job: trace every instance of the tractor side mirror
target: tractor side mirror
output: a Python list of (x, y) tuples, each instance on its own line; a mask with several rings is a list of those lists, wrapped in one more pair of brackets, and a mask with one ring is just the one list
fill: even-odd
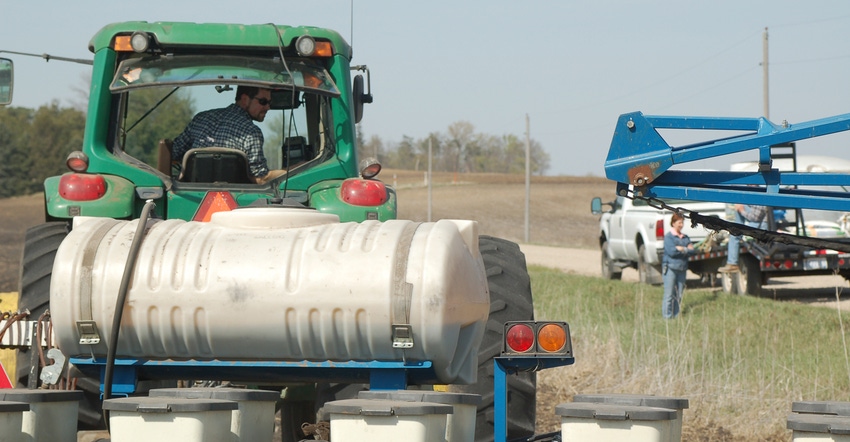
[(367, 83), (364, 91), (364, 80), (362, 75), (356, 75), (353, 80), (352, 91), (352, 95), (354, 111), (354, 120), (355, 124), (361, 121), (363, 114), (363, 107), (365, 103), (372, 103), (373, 99), (371, 92), (370, 77), (368, 68), (365, 66), (354, 66), (350, 69), (355, 70), (366, 71)]
[(12, 101), (13, 83), (13, 63), (11, 59), (0, 58), (0, 106), (10, 105)]

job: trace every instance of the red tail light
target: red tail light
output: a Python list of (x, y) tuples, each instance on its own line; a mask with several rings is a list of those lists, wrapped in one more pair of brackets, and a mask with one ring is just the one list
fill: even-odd
[(655, 235), (657, 240), (663, 240), (665, 235), (664, 228), (664, 221), (661, 219), (657, 220), (656, 219), (655, 231)]
[(378, 206), (386, 202), (388, 198), (386, 186), (381, 181), (351, 178), (343, 181), (340, 190), (342, 200), (349, 204), (359, 206)]
[(515, 352), (523, 353), (531, 349), (534, 343), (534, 332), (530, 326), (526, 324), (515, 324), (507, 330), (505, 341), (509, 349)]
[(98, 199), (105, 195), (106, 189), (106, 182), (103, 176), (95, 174), (77, 173), (68, 173), (61, 176), (58, 189), (61, 197), (67, 200), (74, 201), (89, 201)]
[(204, 199), (199, 207), (192, 220), (193, 221), (209, 222), (213, 213), (232, 210), (238, 207), (234, 197), (229, 192), (223, 191), (217, 191), (215, 192), (209, 192), (205, 195)]

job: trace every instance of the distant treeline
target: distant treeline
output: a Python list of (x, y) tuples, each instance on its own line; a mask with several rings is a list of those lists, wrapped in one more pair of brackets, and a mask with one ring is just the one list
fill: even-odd
[[(46, 178), (67, 172), (65, 161), (70, 152), (82, 149), (85, 120), (85, 114), (82, 110), (53, 103), (36, 109), (17, 107), (0, 107), (0, 181), (0, 198), (43, 192), (43, 183)], [(387, 142), (374, 134), (366, 140), (358, 126), (358, 153), (360, 158), (375, 157), (387, 168), (418, 170), (426, 170), (428, 166), (428, 144), (432, 147), (432, 170), (437, 171), (456, 172), (525, 173), (525, 139), (515, 135), (496, 135), (476, 133), (471, 123), (461, 121), (451, 124), (445, 133), (433, 132), (421, 140), (405, 136), (400, 142)], [(154, 146), (163, 133), (178, 133), (183, 128), (174, 126), (175, 122), (188, 121), (193, 113), (191, 100), (181, 99), (159, 118), (149, 118), (135, 128), (136, 136), (126, 150), (143, 161), (156, 164)], [(529, 142), (531, 150), (531, 173), (542, 176), (549, 169), (549, 156), (535, 139)], [(136, 105), (146, 109), (149, 100), (142, 100)]]
[[(358, 129), (358, 154), (360, 158), (377, 157), (383, 166), (390, 168), (413, 170), (427, 170), (429, 145), (431, 145), (431, 165), (433, 171), (469, 173), (525, 173), (526, 143), (525, 138), (513, 134), (499, 135), (476, 133), (472, 124), (463, 120), (450, 125), (445, 133), (433, 132), (424, 138), (416, 139), (406, 136), (399, 142), (386, 142), (376, 135), (364, 139), (362, 132)], [(550, 157), (537, 140), (530, 139), (531, 174), (543, 176), (550, 166)]]
[(16, 107), (0, 108), (0, 158), (4, 158), (0, 165), (0, 198), (29, 194), (43, 191), (44, 178), (66, 172), (65, 161), (71, 151), (81, 149), (85, 122), (85, 115), (82, 111), (71, 108), (61, 108), (56, 103), (35, 109)]

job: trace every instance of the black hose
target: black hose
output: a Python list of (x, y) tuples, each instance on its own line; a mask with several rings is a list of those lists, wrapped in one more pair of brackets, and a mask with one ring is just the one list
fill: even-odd
[[(126, 299), (130, 281), (134, 271), (136, 261), (145, 232), (145, 228), (151, 211), (155, 204), (152, 200), (147, 200), (143, 208), (138, 223), (137, 228), (130, 247), (129, 254), (122, 278), (117, 299), (116, 304), (109, 341), (107, 341), (107, 354), (103, 385), (103, 399), (106, 400), (111, 397), (113, 378), (113, 371), (116, 352), (124, 306)], [(104, 410), (104, 419), (108, 428), (108, 420), (107, 411)]]

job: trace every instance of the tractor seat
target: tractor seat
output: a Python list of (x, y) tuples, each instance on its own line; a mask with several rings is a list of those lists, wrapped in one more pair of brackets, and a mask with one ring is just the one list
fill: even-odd
[(183, 156), (182, 171), (178, 181), (198, 183), (216, 183), (249, 184), (254, 183), (249, 172), (248, 162), (246, 154), (242, 150), (221, 147), (192, 148)]

